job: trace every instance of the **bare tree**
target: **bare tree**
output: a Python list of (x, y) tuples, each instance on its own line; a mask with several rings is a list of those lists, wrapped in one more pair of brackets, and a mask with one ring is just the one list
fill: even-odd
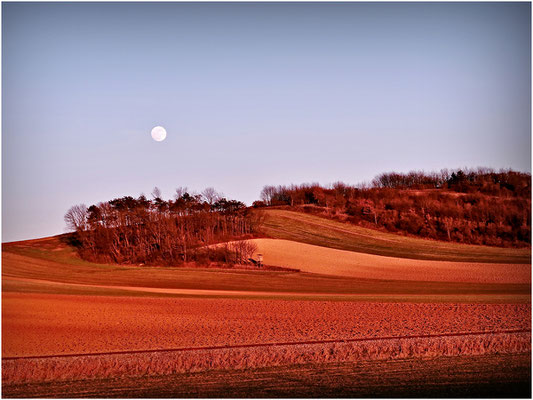
[(188, 189), (189, 188), (180, 186), (181, 187), (176, 188), (175, 191), (175, 199), (177, 199), (181, 198), (184, 194), (188, 192)]
[(214, 203), (222, 198), (222, 194), (217, 192), (213, 187), (209, 187), (205, 189), (204, 190), (201, 194), (205, 200), (209, 205), (213, 205)]
[(248, 261), (253, 255), (257, 250), (257, 246), (254, 242), (247, 240), (241, 240), (227, 243), (224, 249), (227, 251), (230, 258), (234, 263), (239, 264), (243, 264), (248, 263)]
[(153, 190), (151, 194), (154, 199), (158, 199), (157, 198), (161, 199), (161, 191), (156, 185)]
[(272, 201), (274, 196), (276, 193), (276, 188), (273, 186), (266, 185), (268, 186), (264, 186), (260, 194), (260, 198), (268, 205), (272, 205)]
[(71, 207), (67, 212), (64, 217), (64, 219), (67, 225), (67, 229), (74, 231), (83, 231), (86, 229), (87, 213), (87, 208), (85, 204), (80, 204)]

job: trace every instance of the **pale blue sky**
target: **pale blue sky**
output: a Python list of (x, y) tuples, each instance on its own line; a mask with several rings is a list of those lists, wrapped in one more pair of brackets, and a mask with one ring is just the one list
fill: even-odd
[[(379, 172), (485, 166), (531, 172), (531, 82), (530, 3), (29, 3), (3, 3), (2, 21), (2, 206), (2, 241), (8, 241), (63, 233), (63, 215), (70, 206), (80, 203), (91, 204), (124, 195), (149, 194), (156, 185), (168, 199), (179, 185), (199, 190), (212, 185), (227, 196), (252, 204), (264, 185), (315, 182), (325, 184), (340, 180), (353, 184), (371, 179)], [(160, 124), (169, 132), (165, 141), (158, 143), (150, 138), (150, 129)]]

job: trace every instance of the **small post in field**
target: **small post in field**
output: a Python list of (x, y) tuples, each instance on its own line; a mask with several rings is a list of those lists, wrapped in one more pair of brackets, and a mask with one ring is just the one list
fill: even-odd
[(258, 259), (258, 263), (257, 261), (258, 267), (262, 267), (263, 265), (263, 255), (261, 254), (259, 254), (257, 255)]

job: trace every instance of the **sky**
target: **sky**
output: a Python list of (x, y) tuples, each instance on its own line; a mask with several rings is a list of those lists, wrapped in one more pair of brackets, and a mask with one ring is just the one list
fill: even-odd
[[(150, 194), (156, 185), (167, 200), (179, 186), (200, 192), (211, 185), (228, 197), (252, 204), (264, 185), (345, 182), (351, 184), (372, 180), (378, 173), (482, 166), (531, 172), (531, 3), (68, 3), (2, 3), (2, 242), (60, 234), (65, 231), (64, 214), (73, 204), (89, 205), (126, 195)], [(151, 139), (150, 131), (157, 124), (167, 128), (167, 139), (159, 143)]]

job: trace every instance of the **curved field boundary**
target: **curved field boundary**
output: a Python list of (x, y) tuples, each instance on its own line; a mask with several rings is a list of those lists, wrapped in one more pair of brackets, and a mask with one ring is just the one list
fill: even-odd
[(262, 209), (256, 212), (264, 214), (264, 220), (261, 228), (264, 235), (271, 238), (291, 240), (308, 244), (377, 255), (410, 259), (473, 262), (521, 264), (531, 263), (531, 248), (504, 248), (447, 242), (411, 237), (365, 228), (345, 222), (341, 222), (310, 214), (300, 212), (278, 209)]
[(182, 349), (159, 351), (153, 351), (50, 357), (2, 359), (2, 385), (33, 382), (62, 381), (86, 379), (165, 375), (188, 372), (195, 372), (219, 369), (239, 369), (315, 363), (416, 358), (447, 356), (527, 353), (531, 351), (531, 331), (511, 331), (507, 332), (428, 335), (416, 337), (372, 338), (347, 341), (286, 343), (225, 347)]
[(438, 282), (484, 283), (511, 284), (529, 284), (531, 280), (531, 264), (515, 264), (481, 263), (450, 261), (419, 260), (396, 257), (382, 256), (307, 244), (290, 240), (274, 239), (251, 239), (257, 246), (257, 252), (263, 254), (265, 264), (299, 269), (303, 272), (363, 279), (394, 280)]

